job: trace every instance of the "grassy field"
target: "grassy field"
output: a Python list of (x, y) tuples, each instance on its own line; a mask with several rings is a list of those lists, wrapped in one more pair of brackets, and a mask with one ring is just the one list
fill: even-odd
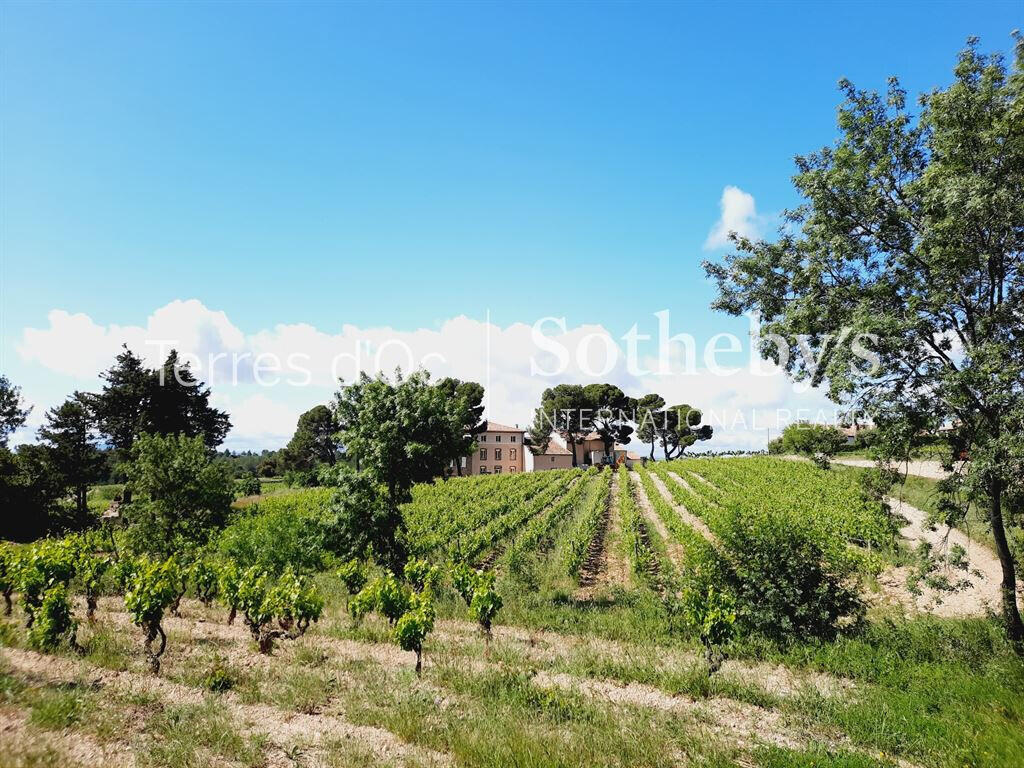
[[(372, 615), (357, 624), (347, 615), (345, 591), (330, 569), (316, 577), (327, 600), (324, 616), (300, 639), (280, 642), (272, 656), (258, 654), (242, 622), (227, 625), (225, 608), (185, 598), (180, 617), (165, 619), (169, 642), (159, 678), (149, 673), (141, 655), (141, 632), (130, 624), (120, 596), (101, 597), (96, 621), (79, 627), (83, 657), (66, 650), (47, 656), (30, 649), (19, 605), (0, 628), (0, 766), (132, 765), (157, 766), (802, 766), (1014, 766), (1024, 761), (1024, 665), (1008, 649), (995, 619), (906, 616), (896, 607), (873, 599), (864, 625), (833, 640), (773, 641), (747, 632), (730, 641), (722, 670), (709, 677), (697, 637), (665, 618), (663, 585), (701, 549), (728, 540), (729, 513), (799, 515), (858, 550), (887, 534), (885, 511), (856, 495), (854, 475), (771, 459), (676, 462), (630, 473), (574, 472), (459, 479), (419, 489), (405, 512), (412, 529), (440, 534), (420, 537), (422, 554), (440, 563), (457, 550), (495, 573), (503, 603), (489, 652), (462, 599), (447, 585), (438, 592), (436, 630), (426, 639), (424, 676), (414, 675), (414, 655), (395, 646), (387, 620)], [(314, 513), (329, 501), (329, 493), (314, 489), (269, 496), (266, 511)], [(887, 567), (876, 546), (864, 569)]]

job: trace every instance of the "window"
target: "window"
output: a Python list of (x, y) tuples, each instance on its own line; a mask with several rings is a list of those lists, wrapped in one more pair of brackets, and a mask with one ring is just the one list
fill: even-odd
[(494, 441), (497, 442), (501, 442), (501, 435), (496, 435)]
[(494, 468), (494, 474), (500, 474), (502, 469), (500, 465), (496, 465)]
[(517, 472), (517, 468), (515, 466), (511, 466), (509, 469), (509, 472), (513, 473)]
[(482, 434), (479, 437), (479, 442), (486, 442), (486, 435)]
[(479, 474), (483, 475), (484, 474), (488, 474), (487, 467), (485, 466), (480, 466), (479, 470)]
[(460, 464), (462, 468), (466, 468), (467, 464), (467, 458), (468, 457), (464, 456), (460, 458)]
[(479, 452), (479, 457), (481, 461), (486, 461), (487, 459), (487, 449), (485, 448), (481, 448)]
[(517, 435), (511, 435), (510, 438), (510, 442), (515, 443), (517, 442)]
[(502, 449), (500, 448), (495, 448), (494, 451), (494, 459), (499, 462), (502, 458)]
[(553, 456), (551, 456), (551, 462), (554, 463), (555, 459), (555, 457)]
[(516, 460), (517, 458), (517, 449), (513, 448), (511, 448), (509, 452), (509, 456), (510, 460)]

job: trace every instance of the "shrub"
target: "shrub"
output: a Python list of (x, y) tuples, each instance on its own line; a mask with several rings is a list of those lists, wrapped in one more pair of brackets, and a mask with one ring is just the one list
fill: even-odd
[(695, 631), (704, 646), (709, 676), (719, 669), (725, 655), (718, 649), (732, 638), (736, 617), (734, 599), (712, 585), (692, 582), (685, 585), (681, 597), (681, 607), (684, 620), (689, 627)]
[(38, 609), (37, 617), (30, 631), (30, 641), (37, 648), (43, 650), (53, 650), (66, 640), (76, 651), (82, 651), (75, 638), (77, 623), (74, 619), (65, 584), (58, 583), (46, 592)]
[(470, 616), (477, 621), (484, 635), (487, 653), (489, 655), (492, 636), (492, 621), (503, 605), (503, 601), (494, 588), (495, 578), (493, 572), (480, 573), (476, 577), (470, 604)]
[(87, 620), (93, 621), (101, 586), (102, 578), (110, 566), (110, 562), (108, 558), (84, 552), (80, 557), (77, 566), (78, 575), (87, 603)]
[(392, 573), (388, 572), (376, 580), (376, 610), (388, 619), (389, 623), (394, 624), (406, 610), (409, 604), (409, 596)]
[(219, 596), (222, 603), (229, 608), (228, 625), (233, 624), (237, 613), (239, 602), (238, 590), (240, 585), (241, 573), (236, 563), (229, 561), (220, 567), (218, 573), (218, 580)]
[(324, 603), (323, 599), (312, 584), (308, 577), (297, 575), (290, 569), (285, 571), (275, 588), (275, 603), (279, 608), (279, 624), (292, 637), (300, 636), (306, 632), (310, 623), (318, 620), (322, 614)]
[(13, 606), (11, 597), (18, 583), (19, 560), (16, 552), (10, 544), (0, 542), (0, 592), (2, 592), (5, 604), (4, 611), (5, 616), (11, 616)]
[(59, 584), (66, 587), (74, 575), (76, 550), (68, 540), (47, 539), (33, 545), (26, 556), (20, 562), (18, 570), (18, 581), (27, 618), (26, 626), (31, 628), (45, 593)]
[(189, 570), (189, 576), (197, 597), (204, 605), (209, 606), (216, 594), (218, 586), (218, 572), (211, 563), (204, 559), (199, 559), (194, 562)]
[(440, 568), (422, 559), (410, 559), (404, 567), (404, 575), (406, 580), (415, 592), (421, 592), (427, 589), (434, 591), (439, 587), (442, 575)]
[(235, 480), (234, 487), (236, 497), (255, 496), (261, 494), (261, 484), (259, 479), (254, 473), (249, 473)]
[(422, 646), (425, 639), (433, 629), (435, 617), (432, 594), (429, 589), (423, 592), (412, 594), (409, 600), (407, 609), (398, 619), (394, 629), (394, 637), (399, 646), (406, 651), (416, 652), (416, 673), (419, 677), (422, 672)]
[[(294, 638), (305, 631), (311, 621), (317, 620), (322, 612), (323, 600), (307, 580), (299, 577), (292, 571), (287, 571), (275, 585), (269, 574), (255, 566), (246, 570), (241, 576), (238, 588), (238, 608), (242, 611), (246, 623), (261, 653), (271, 653), (275, 639), (286, 637)], [(280, 629), (270, 628), (276, 617)]]
[(326, 564), (325, 528), (323, 507), (329, 503), (330, 493), (325, 488), (266, 498), (237, 518), (222, 531), (217, 544), (219, 552), (227, 559), (235, 561), (243, 570), (255, 565), (275, 576), (282, 574), (289, 566), (300, 572), (308, 573), (322, 570)]
[(127, 509), (128, 528), (126, 538), (133, 551), (164, 557), (206, 543), (213, 531), (223, 525), (228, 516), (233, 495), (232, 481), (225, 466), (212, 460), (202, 437), (189, 437), (185, 435), (154, 435), (142, 433), (135, 441), (130, 462), (125, 466), (130, 485), (138, 496)]
[(452, 566), (452, 580), (455, 588), (468, 606), (471, 603), (476, 582), (477, 572), (462, 561)]
[(346, 588), (346, 602), (354, 595), (360, 592), (366, 584), (367, 578), (365, 571), (361, 563), (355, 559), (351, 559), (343, 564), (338, 570), (337, 574)]
[(408, 609), (410, 602), (410, 591), (398, 581), (392, 573), (386, 572), (365, 586), (349, 603), (349, 612), (357, 621), (373, 610), (388, 618), (389, 624), (393, 625)]
[(727, 555), (727, 565), (724, 569), (725, 586), (736, 598), (736, 618), (747, 628), (779, 641), (815, 637), (829, 639), (836, 635), (842, 622), (855, 623), (863, 616), (864, 607), (861, 600), (854, 559), (847, 554), (845, 542), (835, 534), (794, 514), (735, 509), (723, 515), (717, 532)]
[[(173, 557), (163, 562), (139, 561), (137, 565), (124, 598), (126, 608), (134, 623), (142, 628), (144, 635), (144, 648), (154, 674), (160, 672), (160, 658), (166, 647), (166, 636), (161, 624), (165, 612), (175, 601), (181, 580), (180, 567)], [(160, 641), (159, 647), (154, 651), (153, 643), (158, 637)]]

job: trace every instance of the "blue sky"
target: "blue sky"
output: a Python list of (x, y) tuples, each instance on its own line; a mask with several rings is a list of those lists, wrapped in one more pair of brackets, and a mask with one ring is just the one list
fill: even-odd
[[(912, 94), (945, 84), (967, 35), (980, 35), (983, 49), (1008, 52), (1021, 9), (1016, 3), (650, 4), (135, 4), (5, 3), (0, 11), (0, 299), (0, 367), (40, 409), (91, 381), (84, 373), (32, 352), (25, 329), (51, 329), (47, 343), (82, 346), (48, 317), (52, 309), (86, 317), (108, 345), (124, 326), (144, 327), (159, 308), (189, 298), (246, 337), (301, 323), (334, 335), (345, 325), (437, 330), (460, 314), (505, 328), (549, 315), (565, 317), (569, 328), (595, 323), (617, 337), (636, 322), (654, 327), (653, 312), (670, 309), (674, 325), (699, 337), (747, 327), (709, 312), (712, 293), (698, 264), (723, 252), (705, 247), (727, 185), (753, 196), (758, 214), (747, 223), (769, 235), (773, 216), (796, 201), (791, 188), (792, 157), (832, 141), (839, 77), (878, 89), (895, 73)], [(323, 398), (319, 393), (271, 394), (281, 417)], [(239, 439), (238, 446), (274, 440), (274, 431)], [(239, 390), (234, 405), (254, 392)]]

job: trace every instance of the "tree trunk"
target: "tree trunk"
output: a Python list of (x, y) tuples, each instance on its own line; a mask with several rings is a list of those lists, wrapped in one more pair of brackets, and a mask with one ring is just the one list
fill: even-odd
[(417, 647), (416, 652), (416, 664), (415, 669), (417, 677), (421, 677), (422, 671), (422, 649)]
[(5, 603), (4, 612), (4, 616), (10, 616), (12, 613), (13, 604), (12, 606), (11, 591), (4, 591), (3, 595)]
[(655, 450), (655, 444), (656, 440), (652, 438), (651, 442), (650, 455), (650, 460), (653, 462), (655, 458), (654, 456)]
[(1014, 558), (1007, 541), (1002, 512), (1002, 482), (996, 479), (991, 486), (991, 520), (994, 540), (1002, 571), (1002, 593), (1003, 611), (1007, 634), (1016, 652), (1024, 657), (1024, 629), (1016, 598), (1016, 578)]
[(571, 436), (566, 439), (567, 443), (572, 456), (572, 464), (573, 468), (578, 467), (577, 457), (575, 451), (575, 441)]

